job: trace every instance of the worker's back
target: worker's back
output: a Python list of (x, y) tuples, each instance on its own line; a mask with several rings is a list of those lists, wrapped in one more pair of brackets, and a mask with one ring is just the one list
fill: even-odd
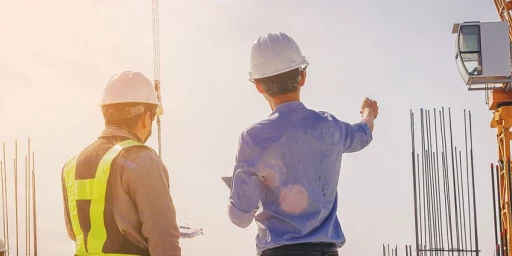
[[(138, 222), (136, 215), (132, 216), (127, 212), (122, 221), (116, 221), (115, 217), (115, 213), (119, 211), (114, 207), (121, 208), (129, 207), (133, 208), (128, 201), (119, 196), (119, 192), (124, 188), (119, 187), (119, 181), (113, 181), (121, 178), (122, 176), (118, 171), (123, 168), (115, 168), (116, 165), (126, 165), (126, 156), (121, 152), (120, 156), (115, 158), (110, 169), (109, 179), (106, 187), (104, 215), (104, 223), (99, 224), (105, 226), (106, 235), (106, 239), (102, 248), (104, 253), (109, 253), (143, 255), (149, 255), (148, 249), (143, 249), (144, 244), (136, 245), (120, 232), (125, 228), (118, 225), (128, 222)], [(81, 151), (77, 160), (75, 175), (75, 180), (85, 180), (94, 179), (100, 162), (105, 156), (107, 152), (119, 142), (132, 139), (127, 136), (114, 136), (123, 134), (117, 130), (117, 134), (110, 132), (112, 136), (102, 136), (93, 143)], [(88, 233), (91, 229), (91, 217), (90, 212), (91, 204), (91, 200), (76, 200), (78, 218), (84, 234), (85, 243), (87, 244)], [(65, 207), (66, 220), (68, 231), (71, 237), (75, 236), (72, 230), (69, 212)], [(139, 150), (150, 150), (148, 149), (136, 149)], [(115, 132), (115, 129), (109, 129)]]
[(354, 126), (340, 121), (328, 113), (308, 109), (300, 102), (290, 102), (278, 106), (271, 116), (246, 130), (245, 134), (254, 148), (253, 152), (240, 152), (239, 159), (258, 162), (257, 174), (264, 179), (266, 184), (261, 188), (260, 195), (262, 207), (254, 219), (260, 224), (257, 240), (258, 251), (285, 243), (296, 243), (316, 241), (331, 242), (341, 245), (345, 239), (336, 215), (337, 203), (337, 191), (342, 155), (343, 153), (359, 151), (368, 145), (371, 140), (371, 133), (367, 125), (359, 124)]

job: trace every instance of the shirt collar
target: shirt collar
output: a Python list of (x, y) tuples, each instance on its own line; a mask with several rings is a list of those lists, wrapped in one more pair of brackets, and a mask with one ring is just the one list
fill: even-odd
[(277, 106), (272, 113), (272, 114), (290, 110), (304, 109), (306, 108), (304, 104), (300, 101), (293, 101), (289, 102), (283, 103)]
[(128, 130), (118, 126), (106, 126), (102, 132), (101, 131), (100, 137), (125, 137), (138, 142), (141, 143), (142, 140), (134, 133)]

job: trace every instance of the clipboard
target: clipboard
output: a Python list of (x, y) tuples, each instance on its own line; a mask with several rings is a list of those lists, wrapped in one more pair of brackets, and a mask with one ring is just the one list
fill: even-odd
[(232, 189), (232, 181), (233, 177), (229, 176), (225, 177), (222, 177), (222, 179), (226, 185), (229, 189)]

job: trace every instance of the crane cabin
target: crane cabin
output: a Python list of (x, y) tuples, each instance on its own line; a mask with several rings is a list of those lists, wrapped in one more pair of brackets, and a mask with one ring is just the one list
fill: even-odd
[(456, 43), (456, 51), (455, 58), (458, 70), (465, 84), (468, 85), (468, 90), (492, 90), (498, 88), (503, 88), (503, 86), (497, 87), (490, 87), (489, 84), (506, 84), (512, 82), (511, 71), (511, 63), (509, 33), (508, 23), (503, 21), (493, 22), (483, 22), (474, 21), (454, 24), (451, 34), (457, 34)]

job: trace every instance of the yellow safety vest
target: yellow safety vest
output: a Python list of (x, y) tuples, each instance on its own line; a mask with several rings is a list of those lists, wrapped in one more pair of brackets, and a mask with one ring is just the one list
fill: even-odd
[[(75, 180), (75, 172), (78, 155), (66, 163), (63, 174), (67, 192), (69, 213), (72, 227), (76, 238), (76, 256), (89, 255), (100, 255), (125, 256), (130, 254), (121, 254), (103, 253), (102, 249), (107, 238), (106, 229), (104, 221), (105, 198), (106, 194), (108, 177), (110, 173), (110, 169), (113, 159), (124, 149), (129, 147), (143, 144), (137, 142), (132, 140), (125, 140), (115, 145), (104, 155), (99, 163), (94, 179), (79, 180)], [(79, 222), (76, 200), (91, 200), (90, 211), (90, 220), (91, 228), (87, 237), (87, 244), (85, 244), (84, 235)]]

